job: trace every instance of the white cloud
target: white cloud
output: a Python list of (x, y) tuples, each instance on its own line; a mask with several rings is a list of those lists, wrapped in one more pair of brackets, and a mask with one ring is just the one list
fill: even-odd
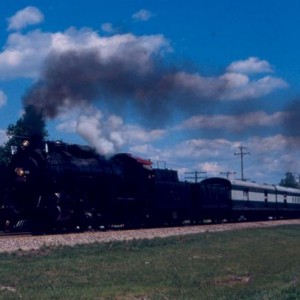
[(243, 114), (235, 115), (196, 115), (184, 121), (175, 128), (180, 130), (183, 129), (224, 129), (229, 130), (234, 132), (238, 132), (257, 126), (274, 126), (279, 125), (286, 121), (290, 116), (290, 114), (286, 112), (277, 112), (272, 114), (268, 114), (262, 111), (252, 112)]
[(8, 30), (19, 30), (24, 28), (30, 25), (38, 24), (42, 22), (44, 20), (44, 16), (41, 11), (37, 8), (32, 6), (29, 6), (19, 11), (13, 16), (8, 19)]
[(145, 158), (149, 158), (150, 157), (153, 162), (159, 161), (162, 154), (162, 150), (152, 145), (152, 144), (147, 143), (145, 144), (137, 144), (130, 147), (129, 146), (129, 150), (131, 153), (135, 153), (135, 155), (139, 155), (145, 157)]
[(4, 106), (5, 105), (7, 101), (7, 97), (5, 93), (1, 90), (0, 91), (0, 107)]
[(250, 77), (251, 74), (268, 73), (273, 72), (273, 69), (268, 61), (260, 59), (256, 57), (250, 57), (245, 60), (236, 61), (230, 64), (226, 69), (226, 73), (220, 76), (220, 80), (224, 81), (226, 83), (226, 87), (223, 94), (221, 94), (220, 99), (227, 100), (238, 100), (245, 99), (258, 98), (269, 94), (274, 91), (278, 89), (287, 88), (288, 84), (282, 79), (277, 77), (271, 76), (266, 76), (259, 78), (254, 79)]
[(165, 162), (168, 168), (175, 168), (179, 173), (180, 178), (184, 181), (186, 172), (195, 170), (208, 172), (207, 176), (215, 176), (219, 175), (219, 172), (224, 171), (232, 170), (232, 164), (229, 169), (228, 163), (235, 159), (233, 154), (236, 148), (239, 144), (239, 142), (233, 142), (223, 139), (208, 140), (204, 139), (192, 139), (181, 142), (176, 145), (170, 146), (163, 148), (155, 147), (150, 144), (137, 145), (130, 147), (130, 151), (138, 155), (149, 158), (156, 164), (156, 162)]
[(170, 158), (174, 157), (181, 158), (185, 158), (186, 160), (191, 159), (200, 159), (202, 160), (206, 158), (212, 158), (219, 157), (225, 148), (230, 149), (235, 148), (236, 144), (225, 139), (216, 139), (212, 140), (204, 139), (189, 139), (191, 140), (186, 140), (178, 144), (167, 152), (167, 156)]
[(227, 88), (230, 90), (235, 89), (241, 87), (245, 88), (250, 82), (250, 78), (246, 75), (238, 73), (225, 73), (224, 75), (220, 76), (220, 79), (225, 81), (226, 83)]
[[(38, 30), (31, 31), (26, 34), (16, 33), (11, 34), (8, 39), (3, 51), (0, 54), (0, 79), (21, 77), (36, 78), (41, 70), (42, 64), (51, 52), (64, 52), (69, 50), (82, 51), (82, 50), (97, 49), (102, 59), (107, 61), (127, 55), (135, 65), (137, 70), (145, 71), (152, 66), (151, 56), (158, 55), (170, 50), (169, 42), (161, 35), (137, 36), (130, 34), (115, 35), (110, 37), (100, 37), (97, 32), (87, 29), (76, 30), (75, 28), (70, 28), (63, 32), (49, 33)], [(139, 56), (136, 56), (138, 50)]]
[(218, 77), (204, 77), (197, 73), (189, 73), (181, 71), (171, 75), (165, 78), (166, 82), (172, 82), (177, 94), (183, 94), (187, 99), (192, 98), (219, 100), (241, 100), (258, 98), (269, 94), (278, 89), (287, 88), (288, 84), (283, 79), (271, 76), (267, 76), (257, 79), (251, 79), (248, 75), (237, 73), (226, 73)]
[(248, 59), (244, 60), (235, 61), (230, 64), (227, 68), (227, 72), (232, 73), (252, 74), (255, 73), (266, 73), (273, 72), (273, 69), (269, 62), (265, 60), (260, 60), (259, 58), (255, 57), (249, 57)]
[(104, 32), (109, 33), (113, 33), (117, 31), (113, 26), (112, 23), (103, 23), (101, 26), (101, 28)]
[(42, 62), (48, 54), (51, 48), (51, 34), (46, 34), (41, 32), (39, 30), (33, 31), (25, 35), (18, 33), (11, 34), (4, 48), (4, 51), (0, 53), (0, 78), (4, 79), (9, 78), (16, 78), (23, 77), (32, 78), (37, 77), (41, 67)]
[(250, 80), (250, 78), (244, 75), (232, 73), (227, 73), (220, 77), (220, 79), (226, 82), (226, 87), (220, 97), (221, 100), (238, 100), (258, 98), (269, 94), (274, 91), (278, 89), (286, 88), (289, 86), (283, 79), (270, 76), (266, 76), (262, 78), (255, 80)]
[[(220, 172), (222, 172), (223, 168), (220, 166), (218, 162), (205, 162), (200, 164), (199, 163), (199, 168), (204, 172), (206, 172), (210, 174), (214, 174), (214, 176), (216, 176), (220, 175)], [(203, 176), (205, 176), (204, 174)]]
[(139, 126), (135, 125), (127, 125), (124, 129), (125, 131), (124, 136), (125, 134), (127, 140), (129, 144), (143, 143), (153, 142), (154, 141), (159, 140), (162, 138), (166, 135), (166, 130), (160, 129), (148, 130), (148, 131)]
[(153, 15), (150, 11), (145, 9), (142, 9), (138, 11), (132, 15), (132, 18), (137, 21), (146, 21), (150, 19), (150, 18), (154, 16)]
[(293, 137), (285, 136), (281, 134), (276, 135), (267, 137), (259, 137), (255, 136), (250, 138), (248, 143), (249, 143), (256, 153), (272, 153), (284, 151), (285, 152), (284, 150), (288, 150), (292, 152), (297, 151), (299, 151), (300, 139), (300, 137)]
[[(282, 178), (287, 171), (296, 172), (298, 175), (298, 171), (300, 168), (300, 163), (298, 159), (300, 153), (299, 149), (300, 141), (300, 137), (290, 137), (279, 134), (274, 136), (264, 137), (250, 137), (247, 142), (248, 149), (251, 154), (247, 158), (247, 173), (250, 174), (252, 180), (260, 182), (278, 183), (280, 178)], [(274, 181), (274, 178), (278, 178), (277, 180)]]
[(48, 45), (49, 48), (46, 54), (47, 54), (51, 51), (64, 52), (71, 50), (80, 51), (92, 49), (98, 51), (102, 59), (106, 61), (118, 58), (123, 55), (129, 55), (131, 50), (136, 50), (139, 46), (142, 52), (144, 50), (144, 55), (139, 57), (135, 57), (131, 59), (142, 60), (138, 63), (146, 63), (152, 55), (161, 53), (170, 49), (168, 41), (161, 35), (137, 36), (130, 34), (118, 34), (108, 37), (100, 37), (97, 32), (87, 29), (76, 30), (75, 28), (70, 28), (64, 32), (60, 32), (49, 35), (50, 41)]

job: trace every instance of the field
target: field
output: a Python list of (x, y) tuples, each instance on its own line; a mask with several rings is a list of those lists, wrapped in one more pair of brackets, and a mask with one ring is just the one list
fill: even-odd
[(82, 246), (53, 248), (47, 247), (31, 252), (18, 251), (13, 254), (0, 254), (0, 299), (155, 299), (281, 299), (300, 299), (300, 226), (294, 225), (259, 229), (251, 229), (214, 233), (208, 233), (150, 240), (135, 240), (127, 242), (115, 242)]

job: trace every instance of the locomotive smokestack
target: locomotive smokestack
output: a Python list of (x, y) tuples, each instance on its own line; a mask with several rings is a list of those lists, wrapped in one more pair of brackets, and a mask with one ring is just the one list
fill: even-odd
[[(31, 105), (27, 105), (24, 110), (24, 112), (22, 116), (19, 120), (17, 124), (16, 123), (17, 128), (21, 129), (22, 135), (20, 138), (25, 139), (29, 139), (31, 144), (31, 145), (39, 147), (46, 137), (47, 135), (45, 120), (45, 119), (42, 113), (35, 108), (35, 107)], [(18, 134), (17, 131), (16, 134)]]

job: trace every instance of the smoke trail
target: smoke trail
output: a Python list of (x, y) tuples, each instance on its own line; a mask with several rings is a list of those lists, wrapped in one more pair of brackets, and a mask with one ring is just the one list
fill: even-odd
[(109, 59), (101, 57), (101, 53), (95, 49), (82, 51), (69, 51), (61, 53), (53, 53), (47, 60), (40, 79), (28, 92), (23, 99), (25, 106), (32, 105), (44, 114), (46, 118), (54, 118), (61, 112), (77, 106), (85, 106), (97, 101), (102, 101), (112, 107), (121, 109), (129, 101), (139, 112), (145, 116), (149, 115), (149, 112), (162, 116), (173, 109), (178, 107), (186, 109), (190, 107), (186, 101), (193, 103), (193, 108), (206, 99), (216, 99), (225, 86), (225, 82), (201, 78), (166, 66), (156, 57), (150, 56), (139, 47), (135, 47), (129, 51), (115, 55)]
[(107, 120), (103, 120), (103, 116), (101, 112), (97, 110), (93, 110), (86, 114), (82, 114), (77, 121), (76, 130), (80, 136), (84, 138), (89, 144), (93, 146), (98, 153), (105, 155), (109, 155), (118, 151), (121, 146), (125, 143), (124, 137), (124, 133), (122, 131), (123, 123), (122, 119), (116, 116), (110, 116)]
[[(68, 50), (58, 48), (49, 55), (45, 62), (39, 78), (24, 96), (23, 101), (25, 107), (31, 106), (35, 107), (36, 111), (46, 119), (52, 119), (75, 108), (82, 108), (93, 107), (97, 103), (101, 103), (105, 109), (114, 114), (123, 117), (122, 113), (129, 108), (133, 110), (146, 125), (162, 126), (175, 112), (190, 114), (213, 112), (220, 101), (229, 100), (254, 99), (267, 94), (278, 88), (285, 88), (287, 85), (282, 79), (270, 76), (252, 80), (247, 74), (238, 73), (237, 65), (233, 71), (227, 70), (225, 74), (219, 76), (205, 77), (196, 72), (192, 73), (185, 70), (169, 64), (167, 59), (163, 55), (169, 44), (162, 36), (154, 36), (136, 37), (132, 35), (123, 35), (107, 39), (97, 39), (97, 43), (90, 44), (86, 46), (66, 47)], [(108, 130), (99, 125), (95, 126), (95, 117), (100, 121), (101, 117), (89, 115), (79, 117), (77, 124), (77, 131), (96, 147), (104, 152), (115, 151), (123, 142), (121, 136), (110, 134)], [(104, 146), (99, 145), (99, 140), (104, 142)], [(256, 66), (261, 60), (255, 59)], [(89, 128), (96, 128), (98, 129), (89, 131)]]

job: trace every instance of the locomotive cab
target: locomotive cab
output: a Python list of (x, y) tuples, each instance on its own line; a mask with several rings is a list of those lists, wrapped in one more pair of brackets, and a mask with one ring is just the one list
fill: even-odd
[(118, 175), (114, 183), (114, 187), (116, 196), (111, 201), (110, 211), (113, 216), (113, 219), (117, 222), (125, 224), (128, 227), (137, 227), (144, 223), (147, 215), (148, 209), (151, 204), (154, 176), (152, 166), (152, 162), (129, 154), (117, 154), (112, 157), (110, 161), (117, 171)]

